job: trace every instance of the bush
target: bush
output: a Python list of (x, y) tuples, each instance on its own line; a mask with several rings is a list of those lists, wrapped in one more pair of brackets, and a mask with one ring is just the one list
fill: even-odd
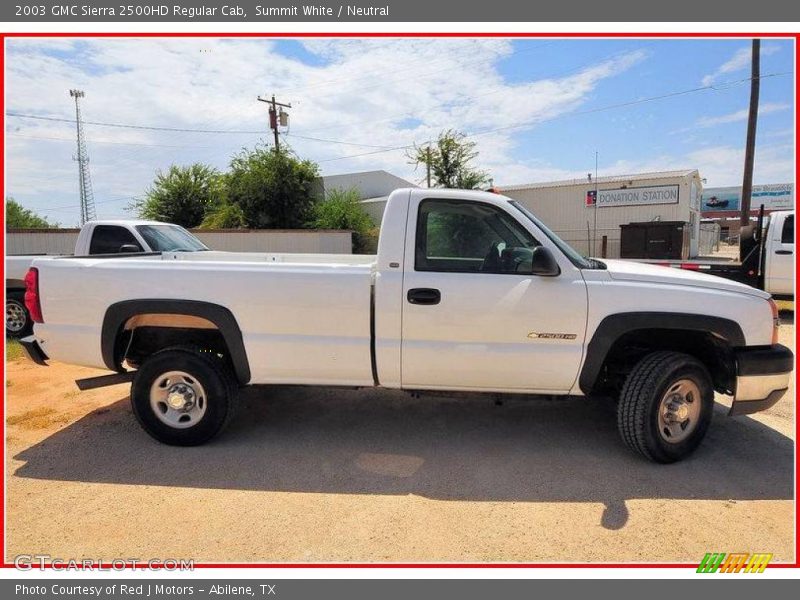
[(207, 212), (217, 205), (224, 193), (224, 185), (220, 174), (212, 167), (198, 163), (187, 166), (172, 165), (166, 173), (159, 170), (153, 183), (146, 193), (145, 198), (134, 203), (133, 207), (142, 218), (173, 223), (189, 228), (198, 226), (203, 220)]
[(239, 206), (231, 204), (224, 200), (215, 208), (208, 213), (200, 225), (201, 228), (216, 229), (238, 229), (246, 227), (246, 221), (243, 212)]
[(328, 193), (326, 198), (315, 205), (312, 226), (318, 229), (341, 229), (353, 231), (353, 253), (374, 253), (377, 248), (377, 228), (371, 218), (364, 210), (361, 204), (358, 193), (355, 189), (346, 190), (334, 189)]
[(52, 228), (58, 227), (58, 224), (52, 224), (44, 218), (25, 208), (12, 198), (7, 196), (6, 201), (6, 229), (29, 229)]

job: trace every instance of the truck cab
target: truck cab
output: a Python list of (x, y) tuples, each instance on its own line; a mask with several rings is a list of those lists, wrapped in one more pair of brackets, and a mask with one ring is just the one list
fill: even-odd
[(193, 251), (209, 250), (200, 240), (180, 226), (163, 222), (139, 220), (105, 220), (89, 222), (81, 228), (75, 247), (75, 256), (101, 255), (134, 252)]

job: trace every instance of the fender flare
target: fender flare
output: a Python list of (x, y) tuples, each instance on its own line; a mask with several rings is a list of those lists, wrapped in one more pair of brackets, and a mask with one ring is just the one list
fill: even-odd
[(245, 385), (250, 381), (251, 375), (241, 330), (234, 316), (229, 309), (212, 303), (190, 300), (140, 299), (119, 302), (111, 305), (107, 310), (103, 321), (101, 337), (101, 351), (104, 364), (112, 371), (122, 371), (121, 358), (117, 356), (116, 340), (123, 326), (130, 318), (140, 314), (155, 313), (194, 316), (203, 318), (213, 323), (219, 330), (228, 348), (236, 376), (240, 384)]
[(617, 340), (625, 334), (642, 329), (663, 329), (696, 331), (712, 333), (725, 341), (733, 347), (745, 346), (745, 338), (740, 325), (735, 321), (721, 317), (686, 313), (646, 312), (631, 312), (609, 315), (600, 322), (586, 348), (586, 356), (579, 378), (579, 388), (587, 395), (591, 392), (595, 385), (609, 351)]

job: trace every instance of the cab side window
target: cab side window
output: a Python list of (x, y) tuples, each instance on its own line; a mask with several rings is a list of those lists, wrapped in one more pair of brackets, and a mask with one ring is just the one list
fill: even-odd
[(539, 245), (532, 235), (507, 213), (493, 205), (470, 201), (443, 199), (430, 199), (421, 202), (418, 213), (416, 234), (415, 271), (507, 273), (530, 273), (533, 248)]
[(122, 245), (132, 245), (137, 247), (138, 251), (142, 251), (142, 247), (131, 232), (126, 228), (120, 226), (104, 225), (99, 225), (94, 228), (90, 245), (89, 254), (111, 254), (120, 253)]
[(794, 244), (794, 215), (788, 215), (784, 221), (782, 229), (781, 238), (782, 243), (790, 244)]

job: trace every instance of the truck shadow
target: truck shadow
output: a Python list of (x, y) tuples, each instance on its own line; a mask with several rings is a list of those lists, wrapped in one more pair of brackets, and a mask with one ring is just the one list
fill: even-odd
[(239, 414), (226, 432), (205, 447), (175, 448), (162, 445), (149, 438), (135, 422), (126, 398), (82, 418), (14, 456), (25, 463), (14, 472), (17, 477), (84, 482), (313, 493), (414, 495), (445, 500), (537, 502), (594, 502), (606, 505), (601, 524), (609, 529), (620, 529), (628, 520), (627, 499), (710, 499), (726, 501), (793, 498), (793, 440), (750, 418), (727, 419), (721, 406), (716, 407), (715, 420), (704, 444), (689, 460), (673, 465), (654, 465), (626, 450), (616, 432), (613, 404), (599, 399), (515, 400), (496, 406), (486, 399), (412, 398), (402, 393), (383, 390), (346, 390), (279, 387), (245, 389)]

